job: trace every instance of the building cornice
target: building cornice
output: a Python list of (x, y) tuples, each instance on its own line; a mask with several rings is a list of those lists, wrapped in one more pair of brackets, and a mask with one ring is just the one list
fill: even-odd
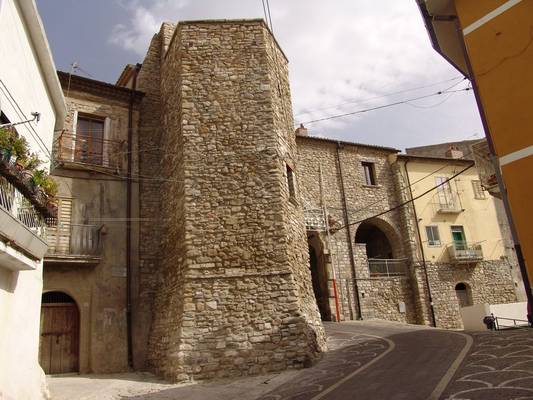
[(120, 87), (112, 84), (71, 74), (61, 71), (56, 71), (64, 91), (68, 89), (81, 91), (103, 97), (117, 100), (125, 102), (129, 102), (133, 93), (135, 101), (139, 102), (145, 94), (139, 91), (129, 89), (129, 88)]

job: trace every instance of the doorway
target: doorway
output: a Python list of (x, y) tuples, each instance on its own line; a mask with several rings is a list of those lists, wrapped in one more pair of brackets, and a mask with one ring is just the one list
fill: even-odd
[(310, 258), (310, 265), (309, 265), (311, 272), (312, 286), (315, 298), (322, 320), (327, 321), (331, 321), (331, 313), (329, 301), (328, 276), (326, 270), (326, 262), (323, 248), (323, 244), (317, 233), (308, 237), (309, 252)]
[(74, 299), (65, 293), (54, 291), (45, 293), (42, 296), (40, 331), (39, 361), (41, 366), (46, 374), (57, 374), (79, 372), (79, 328), (80, 324), (79, 311)]

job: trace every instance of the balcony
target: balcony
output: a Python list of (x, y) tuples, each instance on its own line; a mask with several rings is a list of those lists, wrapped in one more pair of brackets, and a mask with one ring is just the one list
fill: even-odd
[(449, 198), (451, 199), (442, 200), (438, 200), (435, 204), (436, 210), (438, 213), (449, 214), (456, 214), (460, 213), (464, 211), (455, 198)]
[(0, 265), (1, 265), (13, 270), (32, 270), (37, 268), (38, 264), (38, 260), (42, 259), (47, 249), (47, 244), (45, 241), (45, 224), (43, 216), (39, 213), (31, 202), (11, 183), (4, 177), (0, 175), (0, 236), (5, 240), (0, 242)]
[(59, 224), (55, 221), (51, 220), (47, 228), (47, 241), (49, 246), (48, 251), (45, 256), (45, 263), (78, 264), (98, 264), (102, 258), (101, 234), (102, 226), (78, 224)]
[(489, 149), (486, 139), (481, 141), (476, 143), (471, 146), (474, 159), (481, 183), (484, 189), (488, 191), (492, 195), (498, 198), (502, 198), (496, 176), (496, 172), (492, 156)]
[(372, 277), (393, 277), (402, 276), (406, 274), (406, 259), (382, 259), (372, 258), (368, 260), (368, 265), (371, 278)]
[(122, 170), (125, 151), (125, 142), (116, 140), (99, 139), (89, 136), (63, 131), (59, 135), (54, 142), (53, 148), (54, 152), (54, 160), (61, 165), (69, 168), (98, 170), (99, 169), (110, 170), (117, 173)]
[(480, 244), (468, 245), (467, 242), (455, 242), (448, 246), (448, 253), (451, 261), (458, 264), (467, 263), (474, 263), (483, 260), (482, 248)]

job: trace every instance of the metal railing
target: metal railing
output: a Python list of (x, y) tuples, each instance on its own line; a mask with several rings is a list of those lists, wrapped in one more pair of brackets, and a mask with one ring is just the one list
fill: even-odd
[(488, 144), (486, 140), (483, 140), (475, 143), (471, 146), (473, 156), (482, 186), (491, 194), (499, 198), (500, 192), (497, 180), (495, 167)]
[(386, 277), (401, 276), (406, 274), (406, 259), (380, 259), (372, 258), (368, 260), (368, 265), (371, 278), (372, 277)]
[(434, 198), (433, 202), (435, 206), (437, 212), (444, 213), (458, 213), (462, 211), (460, 203), (456, 195), (452, 190), (447, 192), (437, 193)]
[(55, 161), (69, 162), (109, 168), (121, 170), (124, 157), (124, 142), (116, 140), (99, 139), (89, 136), (71, 133), (72, 132), (62, 131), (54, 142), (54, 157)]
[(6, 212), (17, 219), (34, 233), (38, 236), (44, 239), (46, 234), (45, 227), (45, 220), (30, 202), (19, 190), (2, 176), (0, 176), (0, 207)]
[(97, 256), (101, 255), (101, 237), (100, 229), (102, 228), (95, 225), (73, 224), (59, 224), (52, 220), (47, 228), (47, 240), (49, 247), (47, 256)]
[(481, 260), (483, 259), (482, 245), (478, 244), (470, 245), (465, 241), (456, 241), (448, 246), (448, 252), (451, 259), (456, 262), (469, 262)]
[[(508, 329), (527, 328), (532, 328), (533, 326), (526, 320), (510, 318), (498, 317), (494, 317), (495, 326), (496, 330)], [(507, 321), (512, 321), (512, 325), (504, 324), (501, 323), (502, 320)]]

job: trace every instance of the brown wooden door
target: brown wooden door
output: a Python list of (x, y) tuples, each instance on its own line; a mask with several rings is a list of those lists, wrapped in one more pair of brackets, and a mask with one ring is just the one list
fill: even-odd
[(41, 332), (39, 358), (40, 358), (40, 364), (46, 374), (56, 374), (78, 372), (79, 338), (79, 313), (75, 303), (43, 303), (41, 311)]

